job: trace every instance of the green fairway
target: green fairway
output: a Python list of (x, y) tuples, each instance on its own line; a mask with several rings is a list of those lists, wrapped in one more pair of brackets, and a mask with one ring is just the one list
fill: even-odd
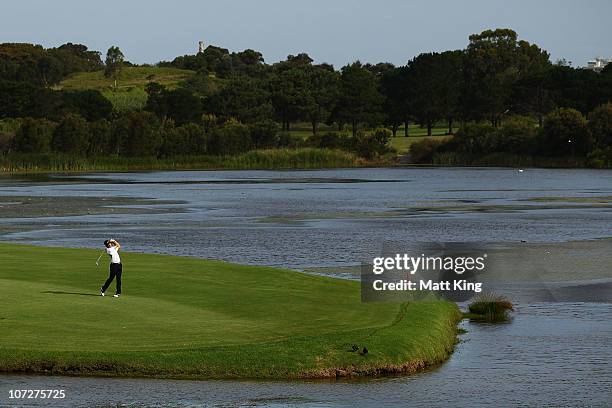
[(391, 138), (390, 142), (390, 146), (394, 148), (399, 154), (404, 154), (408, 153), (412, 144), (419, 142), (426, 139), (442, 140), (446, 140), (450, 138), (450, 136), (442, 135), (435, 135), (429, 136), (423, 135), (425, 136), (415, 136), (403, 137), (405, 136)]
[[(295, 378), (410, 371), (445, 360), (453, 348), (459, 312), (455, 304), (446, 302), (388, 303), (361, 304), (358, 282), (334, 279), (279, 269), (239, 265), (191, 258), (131, 253), (123, 253), (123, 296), (112, 298), (113, 283), (104, 298), (97, 294), (108, 273), (108, 260), (97, 269), (94, 262), (101, 251), (0, 244), (0, 371), (120, 376), (125, 375), (194, 378)], [(366, 357), (349, 351), (353, 343), (370, 350)]]
[[(409, 124), (409, 137), (404, 137), (404, 127), (402, 126), (396, 131), (396, 137), (392, 137), (389, 143), (390, 147), (394, 148), (400, 155), (408, 153), (412, 144), (427, 139), (444, 140), (452, 137), (447, 134), (448, 130), (448, 126), (444, 123), (440, 123), (432, 128), (432, 136), (427, 136), (427, 129), (416, 124)], [(292, 125), (290, 133), (293, 136), (305, 140), (312, 135), (312, 130), (309, 124), (305, 123), (297, 123)], [(341, 133), (349, 135), (351, 130), (347, 128), (343, 131), (338, 131), (336, 127), (332, 127), (321, 124), (319, 129), (319, 133)], [(459, 128), (454, 128), (455, 132)]]

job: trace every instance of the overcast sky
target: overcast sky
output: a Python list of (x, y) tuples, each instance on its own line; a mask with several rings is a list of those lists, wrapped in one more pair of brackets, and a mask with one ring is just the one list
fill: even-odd
[(0, 11), (0, 42), (30, 42), (52, 47), (67, 42), (84, 43), (91, 49), (105, 51), (110, 45), (119, 45), (128, 60), (137, 63), (151, 63), (197, 52), (197, 40), (238, 51), (249, 48), (262, 52), (266, 62), (274, 62), (300, 52), (307, 52), (315, 61), (332, 63), (337, 67), (358, 59), (365, 63), (387, 61), (399, 65), (422, 52), (464, 48), (468, 41), (468, 35), (489, 28), (508, 27), (517, 31), (519, 37), (548, 50), (552, 59), (565, 58), (577, 66), (584, 66), (587, 60), (595, 56), (612, 57), (612, 0), (515, 0), (511, 1), (491, 0), (377, 0), (316, 0), (302, 1), (280, 0), (241, 0), (217, 1), (195, 0), (110, 0), (100, 1), (78, 0), (2, 0)]

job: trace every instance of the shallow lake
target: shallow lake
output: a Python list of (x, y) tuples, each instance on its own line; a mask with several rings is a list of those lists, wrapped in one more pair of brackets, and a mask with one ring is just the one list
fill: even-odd
[[(612, 282), (610, 264), (593, 262), (612, 251), (612, 171), (581, 170), (449, 169), (396, 168), (304, 171), (201, 171), (91, 174), (87, 175), (0, 176), (0, 240), (35, 244), (99, 248), (104, 239), (112, 236), (122, 242), (127, 250), (185, 255), (338, 274), (359, 264), (361, 259), (378, 254), (384, 245), (420, 242), (471, 242), (497, 245), (557, 248), (561, 252), (574, 251), (573, 261), (559, 266), (559, 280), (568, 281), (571, 296), (545, 301), (518, 286), (506, 293), (519, 303), (513, 320), (508, 324), (490, 325), (462, 322), (467, 331), (448, 363), (414, 376), (346, 382), (278, 382), (186, 381), (0, 376), (0, 405), (23, 405), (23, 401), (7, 400), (9, 388), (66, 388), (66, 406), (118, 404), (141, 406), (249, 406), (390, 406), (569, 405), (606, 406), (612, 398), (612, 294), (606, 292)], [(591, 303), (594, 284), (601, 293)]]

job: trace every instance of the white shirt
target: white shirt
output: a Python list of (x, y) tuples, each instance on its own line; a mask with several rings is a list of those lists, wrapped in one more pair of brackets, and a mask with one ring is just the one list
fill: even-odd
[(113, 246), (109, 247), (111, 248), (106, 248), (106, 251), (109, 256), (111, 256), (111, 263), (120, 264), (121, 262), (117, 247)]

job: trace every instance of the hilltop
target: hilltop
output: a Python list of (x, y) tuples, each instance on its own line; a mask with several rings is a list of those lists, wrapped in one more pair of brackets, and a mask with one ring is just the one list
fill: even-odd
[(143, 108), (147, 98), (145, 87), (149, 82), (156, 82), (170, 89), (176, 88), (178, 84), (194, 75), (194, 71), (168, 67), (138, 66), (140, 67), (124, 67), (119, 73), (117, 79), (117, 88), (114, 90), (114, 80), (104, 76), (104, 70), (89, 72), (80, 72), (72, 74), (58, 84), (57, 89), (68, 90), (97, 90), (110, 100), (114, 107), (120, 111)]

